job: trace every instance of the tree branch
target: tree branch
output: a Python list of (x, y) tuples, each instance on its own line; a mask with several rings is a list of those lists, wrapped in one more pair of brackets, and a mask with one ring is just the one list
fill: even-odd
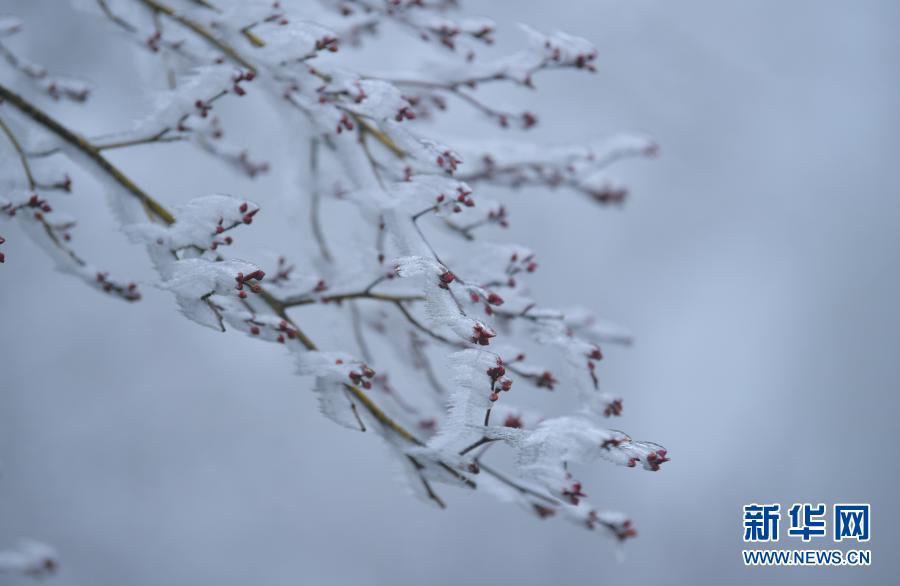
[[(0, 99), (11, 104), (23, 114), (59, 137), (80, 151), (107, 173), (110, 177), (143, 203), (149, 217), (159, 219), (168, 225), (174, 224), (176, 219), (167, 209), (133, 183), (124, 173), (102, 156), (95, 146), (4, 86), (0, 84)], [(381, 425), (395, 433), (406, 441), (417, 446), (424, 446), (422, 442), (402, 426), (389, 417), (365, 392), (353, 385), (345, 385), (348, 391)], [(258, 294), (276, 315), (288, 322), (297, 332), (297, 339), (307, 350), (315, 351), (319, 348), (286, 314), (284, 305), (262, 287)], [(474, 483), (448, 466), (440, 464), (467, 484), (474, 488)]]

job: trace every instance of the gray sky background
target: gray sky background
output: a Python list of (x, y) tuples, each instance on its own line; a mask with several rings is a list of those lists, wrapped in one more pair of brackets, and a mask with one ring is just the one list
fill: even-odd
[[(517, 3), (493, 0), (468, 6), (496, 19), (506, 31), (500, 41), (513, 50), (521, 40), (512, 25), (519, 21), (588, 37), (600, 48), (598, 76), (555, 74), (538, 79), (539, 93), (501, 92), (506, 100), (541, 113), (540, 140), (586, 139), (622, 129), (649, 132), (662, 144), (659, 159), (627, 163), (615, 171), (633, 190), (623, 210), (600, 210), (567, 193), (523, 193), (516, 198), (509, 238), (537, 250), (542, 266), (533, 288), (548, 305), (584, 304), (629, 327), (638, 339), (632, 349), (611, 349), (602, 371), (606, 384), (626, 397), (621, 428), (666, 445), (673, 459), (658, 475), (598, 464), (582, 473), (595, 502), (631, 513), (641, 532), (619, 564), (609, 541), (559, 521), (541, 522), (485, 496), (445, 489), (451, 508), (439, 512), (406, 495), (386, 451), (372, 435), (351, 433), (324, 419), (288, 360), (270, 346), (200, 328), (178, 315), (168, 294), (144, 286), (146, 300), (133, 306), (105, 297), (52, 270), (50, 262), (13, 226), (2, 224), (7, 260), (0, 279), (0, 548), (25, 535), (55, 544), (64, 564), (53, 586), (115, 585), (478, 584), (887, 584), (898, 580), (898, 468), (894, 451), (900, 349), (900, 205), (898, 198), (900, 6), (893, 2), (573, 0)], [(97, 96), (86, 106), (53, 105), (60, 116), (88, 134), (126, 127), (147, 105), (130, 52), (109, 49), (107, 27), (60, 2), (0, 0), (0, 12), (23, 15), (31, 35), (18, 45), (65, 72), (97, 80)], [(744, 568), (740, 559), (743, 503), (872, 502), (873, 564), (870, 568)], [(243, 193), (275, 210), (283, 185), (273, 178), (250, 184), (202, 157), (151, 147), (115, 157), (141, 183), (170, 203), (213, 191)], [(81, 193), (71, 203), (82, 221), (77, 237), (86, 255), (150, 280), (143, 252), (115, 231), (101, 194)], [(240, 123), (263, 150), (278, 121), (264, 115)], [(265, 247), (267, 232), (283, 219), (263, 212), (241, 239)], [(398, 45), (388, 36), (367, 59), (377, 62)], [(456, 129), (465, 135), (480, 128), (472, 121)], [(17, 586), (27, 581), (2, 577), (0, 583)], [(548, 197), (560, 212), (546, 214)]]

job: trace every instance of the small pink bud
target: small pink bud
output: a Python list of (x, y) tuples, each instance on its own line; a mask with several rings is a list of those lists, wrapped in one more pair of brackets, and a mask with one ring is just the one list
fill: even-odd
[(503, 304), (504, 300), (497, 294), (492, 292), (488, 295), (487, 300), (490, 304), (499, 306)]

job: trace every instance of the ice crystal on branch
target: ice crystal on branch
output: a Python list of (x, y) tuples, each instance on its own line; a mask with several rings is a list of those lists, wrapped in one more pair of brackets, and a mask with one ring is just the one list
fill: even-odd
[[(534, 128), (539, 114), (501, 106), (478, 92), (486, 84), (508, 84), (518, 91), (536, 90), (540, 73), (550, 70), (595, 73), (599, 54), (589, 41), (559, 32), (548, 34), (523, 26), (525, 47), (490, 58), (481, 51), (494, 42), (495, 22), (462, 14), (453, 0), (330, 0), (316, 3), (222, 0), (105, 0), (78, 4), (96, 14), (111, 42), (145, 54), (162, 85), (147, 90), (155, 99), (146, 116), (125, 132), (100, 138), (85, 137), (33, 103), (38, 93), (90, 103), (86, 86), (59, 78), (26, 61), (6, 40), (24, 28), (15, 18), (0, 18), (0, 52), (12, 74), (34, 82), (15, 90), (0, 84), (0, 155), (4, 156), (0, 217), (15, 222), (65, 270), (99, 290), (136, 302), (140, 297), (133, 283), (118, 280), (80, 258), (70, 246), (75, 220), (54, 212), (55, 196), (74, 189), (68, 176), (76, 167), (88, 172), (108, 195), (122, 229), (146, 251), (159, 276), (155, 285), (171, 294), (185, 317), (216, 330), (233, 330), (286, 351), (316, 396), (323, 414), (346, 428), (378, 434), (406, 472), (414, 492), (435, 505), (446, 506), (437, 484), (484, 490), (541, 518), (560, 516), (623, 541), (637, 532), (625, 515), (596, 507), (586, 500), (595, 490), (575, 476), (575, 468), (599, 460), (655, 472), (670, 459), (666, 449), (605, 426), (624, 411), (624, 399), (605, 388), (602, 371), (605, 345), (630, 342), (628, 333), (582, 310), (558, 311), (534, 298), (528, 284), (540, 275), (540, 254), (521, 245), (493, 242), (529, 202), (504, 198), (497, 188), (566, 188), (601, 204), (622, 203), (628, 190), (606, 174), (622, 158), (652, 156), (658, 149), (648, 138), (626, 135), (580, 145), (547, 145), (506, 139), (502, 128)], [(181, 142), (251, 179), (267, 172), (295, 177), (284, 198), (308, 204), (308, 217), (297, 226), (298, 214), (278, 212), (269, 193), (203, 195), (171, 205), (146, 191), (108, 158), (108, 150)], [(360, 71), (346, 54), (377, 40), (386, 34), (395, 51), (431, 51), (423, 66), (412, 71)], [(243, 247), (243, 234), (258, 229), (257, 216), (288, 222), (310, 252), (297, 255), (292, 243), (270, 242), (271, 256)], [(50, 551), (28, 546), (0, 555), (0, 567), (33, 574), (56, 566)], [(255, 121), (260, 114), (275, 114), (279, 128), (249, 127), (274, 145), (265, 160), (249, 150), (247, 137), (227, 131), (235, 117)], [(458, 105), (473, 109), (485, 121), (464, 139), (434, 134), (424, 118), (456, 119)], [(545, 415), (527, 406), (533, 396), (549, 401), (571, 395), (578, 405), (572, 414)], [(301, 327), (304, 311), (330, 317), (328, 333)], [(504, 471), (490, 461), (499, 450), (510, 451), (515, 469)]]

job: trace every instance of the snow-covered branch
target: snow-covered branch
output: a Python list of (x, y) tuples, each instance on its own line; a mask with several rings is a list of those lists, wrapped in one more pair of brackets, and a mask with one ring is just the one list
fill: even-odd
[[(620, 159), (656, 154), (651, 140), (629, 135), (583, 145), (522, 144), (496, 138), (497, 126), (533, 127), (538, 116), (509, 110), (476, 95), (478, 86), (500, 81), (531, 90), (536, 73), (552, 69), (594, 72), (597, 53), (589, 41), (562, 33), (544, 34), (523, 26), (529, 46), (500, 59), (481, 58), (479, 49), (493, 42), (494, 22), (455, 15), (454, 1), (344, 0), (317, 5), (215, 0), (98, 0), (92, 7), (112, 39), (151, 54), (166, 81), (152, 109), (134, 127), (103, 138), (87, 138), (36, 105), (30, 93), (0, 85), (0, 149), (16, 164), (4, 166), (1, 211), (51, 255), (58, 267), (101, 290), (133, 302), (141, 298), (134, 283), (113, 278), (84, 260), (69, 246), (74, 219), (59, 217), (52, 204), (54, 192), (72, 189), (69, 172), (76, 167), (88, 172), (108, 194), (124, 232), (147, 251), (162, 289), (170, 292), (185, 317), (218, 331), (233, 330), (286, 349), (301, 376), (310, 377), (323, 414), (345, 427), (379, 434), (410, 477), (410, 486), (427, 500), (444, 507), (437, 484), (483, 489), (544, 519), (555, 514), (622, 540), (637, 533), (625, 515), (589, 505), (571, 467), (601, 459), (627, 467), (655, 471), (670, 458), (665, 448), (604, 426), (623, 411), (623, 398), (605, 390), (599, 370), (605, 344), (629, 342), (628, 334), (583, 310), (559, 311), (532, 298), (527, 282), (539, 271), (538, 254), (521, 245), (492, 243), (485, 236), (509, 225), (515, 205), (485, 198), (481, 187), (566, 187), (601, 203), (619, 203), (626, 191), (606, 178), (606, 169)], [(263, 214), (278, 216), (262, 193), (251, 198), (202, 193), (184, 203), (169, 205), (137, 184), (105, 154), (108, 150), (186, 142), (247, 177), (284, 170), (278, 157), (262, 162), (238, 139), (225, 138), (229, 119), (220, 106), (228, 101), (251, 118), (256, 107), (272, 110), (295, 141), (289, 147), (291, 165), (310, 158), (292, 198), (309, 203), (308, 224), (297, 227), (317, 253), (273, 261), (240, 247), (241, 238)], [(363, 73), (351, 70), (340, 57), (345, 48), (385, 24), (440, 46), (436, 64), (418, 72)], [(489, 117), (482, 137), (428, 137), (419, 119), (446, 109), (446, 97), (461, 100)], [(337, 312), (346, 322), (349, 334), (343, 346), (321, 349), (297, 317), (314, 310)], [(575, 413), (548, 417), (517, 405), (517, 396), (548, 391), (572, 393), (579, 405)], [(76, 98), (75, 86), (54, 81), (0, 44), (0, 51), (14, 71), (32, 78), (49, 95)], [(337, 227), (322, 220), (323, 210), (338, 204), (356, 210)], [(490, 453), (510, 449), (516, 468), (507, 473), (486, 461)], [(0, 39), (22, 28), (18, 21), (0, 20)]]

